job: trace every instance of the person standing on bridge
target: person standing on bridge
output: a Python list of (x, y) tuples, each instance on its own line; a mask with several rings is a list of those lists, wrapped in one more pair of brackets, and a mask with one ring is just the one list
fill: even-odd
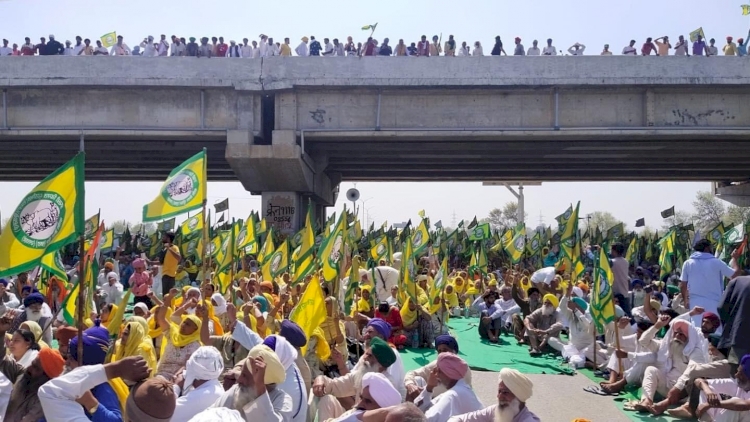
[(687, 56), (689, 57), (688, 49), (688, 45), (686, 41), (685, 40), (683, 35), (678, 36), (678, 42), (674, 48), (675, 52), (674, 51), (674, 55), (679, 56)]
[(733, 41), (733, 37), (729, 36), (726, 37), (727, 44), (723, 47), (723, 51), (726, 57), (727, 56), (733, 56), (737, 55), (737, 47), (735, 43)]
[(628, 46), (624, 47), (622, 53), (622, 55), (628, 55), (635, 56), (637, 55), (637, 51), (635, 47), (634, 46), (636, 42), (635, 40), (631, 40)]
[(301, 43), (296, 47), (295, 51), (297, 55), (301, 57), (305, 57), (309, 56), (308, 43), (309, 39), (305, 36), (304, 35), (301, 39)]
[(709, 46), (706, 47), (706, 56), (717, 56), (718, 54), (718, 49), (715, 45), (715, 39), (711, 38), (709, 42)]
[(525, 55), (525, 49), (522, 43), (521, 44), (521, 39), (520, 37), (516, 37), (514, 41), (515, 41), (514, 57), (515, 56), (521, 56)]
[(537, 40), (533, 40), (532, 47), (528, 49), (527, 54), (529, 56), (539, 56), (541, 52), (539, 48), (538, 47), (538, 42)]
[(568, 51), (571, 55), (576, 56), (582, 56), (584, 53), (586, 46), (580, 43), (576, 43), (568, 49)]
[(553, 40), (550, 38), (551, 39), (547, 39), (547, 46), (543, 48), (542, 55), (549, 56), (556, 56), (557, 52), (556, 48), (552, 45)]
[(442, 49), (439, 43), (439, 38), (436, 34), (432, 37), (432, 41), (433, 41), (430, 45), (430, 56), (439, 56), (442, 51)]
[[(507, 57), (507, 54), (504, 49), (502, 41), (500, 36), (496, 36), (495, 39), (495, 44), (492, 49), (491, 54), (493, 56), (499, 56), (504, 53)], [(478, 43), (479, 44), (478, 40), (475, 44), (475, 50)], [(474, 54), (475, 56), (478, 55), (483, 55), (481, 54)]]
[(427, 40), (426, 35), (422, 35), (421, 38), (421, 42), (420, 40), (417, 44), (417, 55), (421, 57), (429, 57), (430, 53), (430, 46), (428, 41)]
[(652, 50), (655, 54), (657, 50), (657, 49), (653, 42), (651, 37), (648, 37), (646, 41), (643, 45), (641, 51), (641, 52), (643, 56), (647, 56), (651, 55)]
[[(667, 36), (655, 38), (654, 42), (657, 48), (657, 56), (669, 56), (669, 51), (672, 47)], [(658, 40), (662, 40), (661, 42)]]
[(3, 39), (3, 45), (0, 49), (0, 56), (10, 56), (12, 53), (12, 49), (8, 46), (9, 42), (7, 39)]
[[(123, 36), (119, 35), (117, 37), (117, 43), (111, 48), (110, 55), (114, 56), (118, 56), (131, 55), (131, 49), (123, 41)], [(98, 46), (100, 43), (98, 40), (97, 42)]]
[(697, 40), (693, 43), (692, 50), (692, 54), (695, 56), (703, 56), (706, 49), (706, 45), (704, 40), (703, 42), (703, 38), (701, 35), (697, 35)]

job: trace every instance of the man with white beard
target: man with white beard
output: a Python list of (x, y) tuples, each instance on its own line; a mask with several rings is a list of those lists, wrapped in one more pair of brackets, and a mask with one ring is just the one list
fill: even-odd
[(515, 369), (503, 368), (499, 374), (499, 382), (497, 399), (498, 403), (480, 410), (464, 414), (451, 417), (447, 422), (540, 422), (540, 419), (526, 407), (526, 402), (532, 396), (533, 388), (532, 382), (524, 375)]
[(529, 351), (531, 356), (540, 356), (548, 343), (549, 338), (554, 337), (559, 337), (562, 326), (559, 313), (557, 309), (559, 302), (556, 296), (549, 293), (543, 296), (543, 306), (530, 314), (524, 320), (527, 336), (528, 334), (530, 349)]
[[(24, 307), (23, 311), (15, 316), (10, 332), (12, 333), (18, 330), (23, 322), (30, 321), (37, 322), (40, 327), (46, 327), (51, 318), (51, 315), (47, 317), (43, 311), (44, 298), (40, 293), (36, 292), (37, 293), (32, 293), (25, 298), (23, 302)], [(48, 344), (52, 344), (51, 330), (46, 330), (43, 335), (42, 339)]]
[[(224, 393), (211, 407), (224, 407), (238, 411), (247, 422), (259, 421), (270, 422), (291, 422), (293, 411), (292, 398), (276, 386), (283, 383), (286, 377), (284, 368), (276, 354), (265, 345), (257, 345), (250, 350), (246, 362), (236, 380), (236, 384)], [(200, 417), (201, 413), (195, 416)]]
[(387, 376), (386, 370), (396, 362), (396, 353), (382, 338), (374, 337), (370, 341), (359, 363), (349, 374), (333, 379), (329, 378), (323, 375), (316, 377), (312, 389), (314, 395), (319, 398), (317, 415), (319, 421), (325, 421), (342, 416), (346, 411), (340, 403), (337, 398), (354, 396), (357, 403), (362, 399), (364, 376), (369, 373), (382, 373), (395, 388), (394, 380)]
[[(443, 353), (438, 356), (436, 368), (430, 373), (426, 387), (414, 401), (420, 409), (424, 411), (428, 422), (446, 422), (452, 415), (468, 413), (482, 409), (482, 405), (471, 387), (465, 383), (462, 379), (469, 370), (468, 364), (455, 354)], [(442, 385), (448, 390), (433, 399), (432, 395), (433, 391), (438, 385)]]
[(633, 407), (640, 412), (653, 412), (653, 399), (657, 392), (663, 397), (667, 396), (668, 392), (688, 368), (688, 364), (692, 361), (696, 363), (707, 363), (709, 359), (707, 348), (702, 345), (703, 338), (699, 330), (689, 322), (680, 318), (671, 322), (669, 331), (661, 343), (658, 351), (656, 364), (646, 368), (643, 379), (641, 401)]
[[(495, 301), (496, 308), (497, 308), (495, 312), (502, 321), (503, 329), (508, 333), (512, 331), (512, 319), (513, 315), (521, 312), (520, 306), (513, 300), (511, 292), (512, 290), (510, 286), (504, 285), (500, 290), (501, 298)], [(490, 316), (494, 319), (494, 315)]]
[[(745, 355), (741, 359), (734, 378), (712, 379), (699, 379), (695, 381), (695, 388), (691, 395), (690, 405), (696, 416), (702, 421), (725, 422), (745, 422), (750, 421), (750, 355)], [(692, 414), (688, 412), (672, 416), (686, 419), (690, 418)]]

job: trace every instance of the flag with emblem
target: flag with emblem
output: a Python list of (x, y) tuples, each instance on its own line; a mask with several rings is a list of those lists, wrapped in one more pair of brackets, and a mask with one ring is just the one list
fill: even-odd
[[(236, 251), (234, 247), (235, 243), (236, 232), (238, 231), (237, 224), (233, 224), (231, 228), (223, 234), (220, 247), (221, 249), (217, 255), (218, 273), (223, 273), (230, 272), (235, 259)], [(221, 293), (224, 294), (229, 286), (221, 286)]]
[(114, 46), (117, 42), (117, 36), (116, 32), (111, 32), (101, 36), (100, 39), (101, 42), (103, 47), (108, 48)]
[(576, 238), (578, 235), (578, 220), (580, 201), (579, 201), (573, 210), (572, 204), (567, 211), (562, 215), (558, 217), (560, 240), (560, 246), (564, 257), (572, 263), (574, 256), (573, 250)]
[(708, 231), (708, 239), (714, 246), (722, 244), (724, 240), (724, 236), (726, 229), (723, 222), (719, 222), (715, 227)]
[[(289, 249), (288, 240), (285, 239), (266, 261), (263, 265), (262, 272), (264, 276), (264, 280), (272, 280), (287, 271), (289, 267)], [(271, 278), (266, 278), (267, 274)]]
[(610, 267), (608, 258), (603, 248), (599, 248), (599, 255), (595, 257), (595, 266), (593, 276), (593, 286), (590, 307), (590, 311), (598, 332), (603, 333), (607, 324), (615, 319), (612, 285), (614, 277)]
[(521, 260), (525, 251), (526, 233), (525, 223), (519, 223), (516, 229), (511, 241), (505, 246), (505, 252), (510, 256), (512, 264), (518, 264)]
[(676, 235), (674, 230), (670, 230), (659, 242), (661, 248), (661, 252), (659, 258), (659, 262), (660, 270), (659, 279), (662, 279), (666, 275), (670, 274), (673, 270), (673, 260), (675, 249), (675, 237)]
[(99, 248), (99, 241), (104, 230), (104, 225), (100, 224), (99, 228), (95, 233), (91, 246), (82, 257), (82, 262), (85, 276), (78, 277), (72, 289), (63, 301), (62, 306), (62, 311), (63, 317), (69, 325), (76, 327), (78, 296), (82, 284), (86, 298), (83, 314), (85, 319), (93, 310), (91, 306), (93, 294), (97, 284), (97, 279), (99, 270), (97, 256)]
[(417, 290), (417, 285), (415, 281), (416, 266), (414, 261), (413, 248), (413, 240), (408, 236), (404, 244), (402, 254), (402, 263), (400, 271), (401, 286), (407, 294), (414, 304), (419, 304)]
[(624, 227), (623, 223), (619, 223), (607, 230), (607, 239), (612, 242), (617, 241), (624, 235)]
[(106, 231), (102, 234), (102, 238), (100, 241), (100, 248), (102, 253), (108, 253), (112, 251), (114, 247), (114, 239), (115, 241), (114, 228)]
[(237, 249), (243, 251), (248, 254), (258, 254), (259, 247), (256, 235), (256, 222), (254, 214), (251, 213), (240, 230), (236, 240), (236, 245)]
[(205, 149), (184, 162), (172, 171), (163, 185), (157, 198), (143, 207), (143, 222), (149, 222), (168, 218), (201, 208), (206, 197), (207, 188), (206, 183), (206, 151)]
[(428, 229), (429, 221), (427, 218), (423, 218), (417, 228), (412, 235), (412, 239), (413, 245), (412, 244), (413, 252), (414, 256), (421, 256), (426, 252), (428, 244), (430, 243), (430, 237)]
[(627, 249), (625, 258), (628, 262), (633, 264), (637, 266), (639, 261), (638, 257), (639, 253), (638, 247), (639, 245), (639, 240), (637, 236), (633, 236)]
[(157, 231), (166, 232), (172, 231), (175, 227), (175, 219), (173, 216), (173, 218), (165, 220), (162, 221), (157, 224)]
[(434, 288), (430, 290), (431, 293), (430, 298), (432, 304), (435, 298), (440, 296), (448, 282), (449, 275), (448, 270), (448, 257), (444, 256), (441, 266), (439, 270), (435, 276), (433, 284)]
[(742, 242), (745, 235), (745, 228), (744, 224), (740, 223), (725, 232), (724, 237), (724, 241), (726, 245), (733, 245), (738, 244)]
[(266, 259), (272, 255), (275, 248), (273, 240), (273, 226), (271, 228), (259, 253), (258, 252), (257, 260), (258, 264), (262, 266), (265, 262)]
[(320, 245), (317, 255), (324, 280), (328, 282), (333, 282), (337, 280), (339, 271), (341, 258), (343, 254), (345, 229), (347, 219), (345, 209), (339, 217), (337, 222), (330, 230), (329, 234)]
[(382, 235), (376, 240), (374, 245), (370, 249), (370, 255), (373, 260), (377, 263), (382, 259), (387, 259), (388, 251), (388, 238), (386, 235)]
[(192, 238), (195, 234), (201, 234), (204, 226), (203, 212), (202, 211), (188, 218), (181, 226), (180, 231), (184, 239)]
[(313, 252), (315, 244), (315, 238), (313, 229), (312, 208), (310, 204), (308, 204), (305, 226), (302, 230), (302, 236), (300, 240), (299, 251), (294, 261), (294, 274), (292, 278), (292, 283), (296, 284), (304, 280), (304, 278), (312, 273), (314, 269), (314, 259)]
[[(689, 33), (689, 37), (691, 42), (696, 42), (698, 39), (699, 34), (705, 41), (705, 35), (703, 30), (701, 26), (699, 28)], [(665, 218), (667, 217), (662, 217)]]
[(67, 280), (68, 278), (64, 265), (61, 259), (59, 251), (53, 251), (55, 252), (50, 252), (44, 255), (41, 260), (40, 265), (42, 269), (61, 280)]
[(488, 268), (488, 261), (486, 253), (484, 246), (482, 242), (478, 242), (476, 247), (472, 254), (469, 266), (470, 273), (477, 270), (486, 275)]
[(360, 279), (359, 271), (361, 259), (359, 255), (353, 255), (352, 261), (347, 288), (344, 299), (344, 311), (346, 315), (350, 315), (352, 306), (354, 302), (354, 299), (357, 288), (359, 287)]
[(89, 218), (85, 221), (84, 235), (85, 239), (90, 239), (94, 234), (99, 227), (100, 213), (98, 213), (93, 216)]
[(577, 280), (583, 276), (585, 271), (585, 266), (582, 261), (582, 246), (581, 237), (577, 236), (573, 250), (573, 255), (571, 273), (571, 277), (573, 281)]
[(482, 223), (471, 229), (470, 228), (469, 239), (471, 241), (480, 241), (488, 239), (491, 237), (490, 227), (489, 223)]
[(30, 270), (39, 265), (42, 258), (47, 253), (58, 250), (65, 245), (76, 241), (84, 231), (84, 153), (79, 153), (75, 157), (39, 183), (24, 197), (11, 215), (6, 228), (0, 236), (0, 277), (7, 276)]

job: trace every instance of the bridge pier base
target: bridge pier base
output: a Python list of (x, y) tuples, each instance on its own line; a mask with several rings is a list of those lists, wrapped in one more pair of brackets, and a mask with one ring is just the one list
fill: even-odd
[(324, 207), (335, 205), (340, 177), (333, 178), (323, 172), (325, 164), (304, 153), (297, 141), (296, 130), (273, 130), (271, 145), (255, 145), (252, 131), (229, 130), (227, 136), (226, 159), (245, 189), (254, 194), (262, 194), (262, 211), (261, 216), (266, 218), (268, 223), (288, 234), (295, 234), (304, 224), (308, 203), (312, 204), (314, 219), (320, 220), (324, 215)]

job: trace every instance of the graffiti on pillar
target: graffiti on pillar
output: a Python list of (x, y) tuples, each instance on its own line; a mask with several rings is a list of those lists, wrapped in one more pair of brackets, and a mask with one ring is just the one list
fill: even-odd
[(324, 124), (326, 111), (322, 109), (311, 110), (310, 112), (312, 120), (319, 124)]
[(295, 229), (297, 213), (297, 202), (295, 194), (287, 194), (280, 193), (271, 195), (265, 203), (264, 215), (267, 223), (276, 230), (286, 234), (293, 233)]

